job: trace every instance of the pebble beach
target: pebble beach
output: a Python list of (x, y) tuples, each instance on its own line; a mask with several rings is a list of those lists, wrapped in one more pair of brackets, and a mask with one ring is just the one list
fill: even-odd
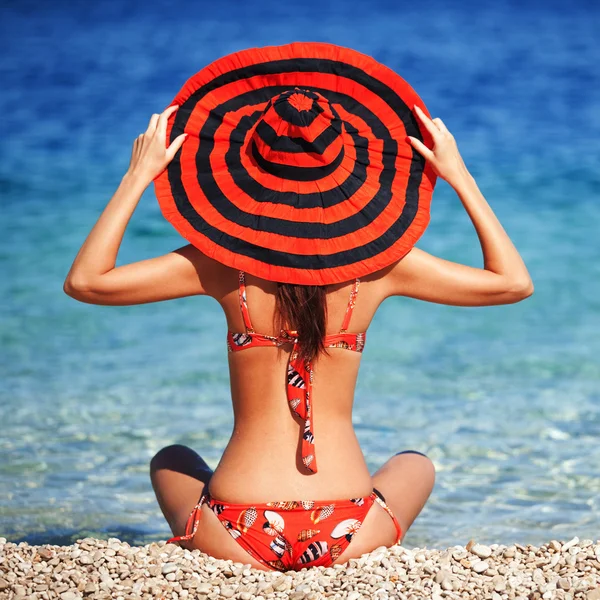
[[(0, 327), (0, 598), (41, 600), (318, 599), (600, 599), (600, 415), (599, 390), (600, 318), (597, 233), (600, 225), (600, 54), (598, 42), (600, 2), (490, 3), (432, 0), (425, 16), (420, 3), (363, 3), (353, 0), (296, 3), (227, 1), (208, 5), (179, 1), (70, 2), (5, 2), (0, 27), (0, 97), (5, 133), (0, 139), (0, 298), (4, 309)], [(231, 391), (224, 340), (226, 323), (217, 302), (196, 297), (125, 307), (102, 307), (75, 302), (61, 291), (70, 264), (127, 167), (133, 139), (147, 126), (149, 116), (167, 105), (189, 76), (230, 51), (298, 40), (332, 42), (365, 52), (400, 73), (453, 132), (466, 162), (529, 268), (537, 290), (525, 303), (474, 309), (390, 297), (373, 320), (357, 386), (353, 423), (371, 473), (397, 451), (412, 448), (425, 452), (436, 464), (436, 486), (407, 541), (411, 547), (381, 548), (341, 566), (283, 573), (262, 571), (156, 541), (166, 534), (164, 518), (149, 487), (148, 463), (159, 449), (177, 442), (195, 448), (214, 469), (232, 432)], [(437, 256), (471, 265), (482, 264), (475, 231), (450, 186), (436, 186), (429, 228), (418, 245)], [(183, 244), (148, 190), (133, 216), (119, 254), (120, 265), (168, 253)]]
[(321, 598), (359, 600), (363, 598), (411, 600), (423, 598), (514, 600), (562, 599), (600, 600), (600, 540), (573, 538), (567, 541), (552, 540), (538, 547), (530, 545), (486, 545), (470, 540), (466, 546), (457, 545), (446, 549), (407, 548), (399, 545), (389, 548), (382, 547), (342, 565), (306, 569), (296, 572), (265, 572), (240, 563), (215, 559), (197, 550), (191, 551), (163, 542), (135, 547), (114, 538), (106, 540), (84, 538), (69, 546), (13, 544), (0, 537), (0, 599), (26, 598), (30, 600), (124, 599), (237, 599), (241, 600), (287, 598), (294, 600), (317, 600)]

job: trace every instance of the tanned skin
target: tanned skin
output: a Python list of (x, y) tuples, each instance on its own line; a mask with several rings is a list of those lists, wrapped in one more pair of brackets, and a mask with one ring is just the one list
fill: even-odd
[[(369, 495), (374, 486), (381, 492), (402, 526), (403, 537), (425, 504), (434, 486), (435, 470), (432, 461), (420, 452), (408, 450), (394, 455), (374, 475), (370, 475), (352, 426), (352, 407), (361, 354), (332, 349), (315, 360), (313, 393), (314, 429), (319, 458), (319, 472), (308, 476), (298, 458), (299, 423), (292, 418), (286, 399), (285, 371), (291, 346), (281, 352), (265, 347), (228, 355), (234, 416), (233, 434), (214, 473), (194, 450), (176, 445), (161, 449), (151, 462), (151, 478), (157, 499), (174, 535), (182, 535), (189, 514), (207, 484), (214, 498), (235, 503), (254, 503), (293, 499), (346, 499)], [(103, 305), (133, 305), (208, 294), (222, 306), (230, 330), (244, 331), (238, 300), (238, 272), (210, 258), (189, 244), (164, 255), (117, 267), (116, 260), (125, 229), (145, 189), (165, 169), (185, 140), (185, 133), (166, 146), (167, 120), (178, 108), (172, 107), (152, 117), (146, 131), (135, 140), (130, 165), (115, 193), (81, 247), (66, 278), (63, 291), (79, 301)], [(453, 188), (477, 231), (483, 257), (482, 269), (452, 262), (415, 248), (395, 263), (362, 279), (351, 323), (352, 332), (366, 331), (379, 305), (389, 296), (405, 296), (435, 303), (459, 306), (486, 306), (515, 303), (533, 294), (533, 284), (523, 260), (466, 168), (452, 135), (440, 118), (430, 119), (415, 106), (415, 116), (433, 139), (432, 149), (413, 137), (406, 141), (427, 160), (432, 169)], [(265, 568), (242, 549), (205, 505), (195, 539), (182, 544), (215, 556)], [(382, 545), (391, 546), (395, 541), (395, 529), (389, 516), (376, 502), (346, 550), (335, 562), (340, 564)], [(247, 295), (253, 326), (262, 333), (278, 335), (273, 329), (276, 283), (247, 275)], [(339, 331), (352, 282), (327, 286), (328, 334)], [(197, 343), (219, 344), (225, 340), (201, 340)], [(210, 425), (198, 420), (198, 430)]]

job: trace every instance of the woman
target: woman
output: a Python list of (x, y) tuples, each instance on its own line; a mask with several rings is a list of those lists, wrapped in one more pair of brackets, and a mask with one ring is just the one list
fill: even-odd
[[(283, 284), (239, 270), (210, 257), (191, 244), (163, 256), (115, 268), (118, 250), (127, 224), (145, 188), (166, 170), (188, 137), (173, 127), (178, 105), (151, 117), (147, 131), (136, 139), (128, 172), (76, 257), (65, 282), (64, 291), (77, 300), (94, 304), (130, 305), (204, 294), (216, 299), (224, 311), (228, 326), (229, 363), (234, 414), (233, 435), (215, 472), (191, 449), (176, 445), (162, 449), (151, 461), (151, 479), (158, 501), (175, 537), (170, 540), (217, 557), (248, 564), (260, 569), (298, 569), (306, 566), (339, 564), (377, 548), (400, 542), (425, 504), (434, 486), (434, 466), (423, 453), (407, 450), (394, 455), (371, 477), (351, 425), (352, 404), (365, 333), (379, 305), (388, 297), (398, 295), (449, 305), (480, 306), (515, 303), (531, 295), (534, 288), (524, 263), (465, 166), (452, 135), (440, 119), (432, 119), (415, 103), (414, 118), (419, 127), (405, 141), (414, 156), (453, 187), (477, 230), (485, 266), (481, 269), (446, 261), (413, 247), (399, 259), (359, 278), (318, 286)], [(314, 96), (285, 92), (265, 109), (285, 101), (306, 116)]]

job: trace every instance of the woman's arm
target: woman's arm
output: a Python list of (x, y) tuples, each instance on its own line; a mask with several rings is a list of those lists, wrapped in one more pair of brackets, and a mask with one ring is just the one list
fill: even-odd
[(64, 290), (67, 294), (80, 301), (96, 304), (125, 305), (153, 302), (197, 294), (210, 293), (207, 289), (219, 269), (219, 264), (204, 255), (191, 245), (162, 256), (122, 266), (115, 267), (118, 252), (127, 225), (144, 191), (157, 175), (162, 172), (173, 158), (185, 140), (185, 134), (178, 137), (166, 149), (166, 129), (168, 117), (178, 109), (174, 106), (169, 108), (160, 115), (153, 115), (146, 132), (138, 137), (134, 143), (130, 165), (117, 190), (88, 236), (76, 257), (65, 281)]
[(453, 137), (440, 119), (430, 120), (419, 108), (415, 107), (417, 116), (432, 135), (435, 146), (431, 150), (415, 138), (408, 138), (412, 146), (428, 160), (436, 173), (454, 188), (475, 227), (482, 248), (484, 263), (484, 269), (475, 268), (441, 259), (415, 248), (393, 266), (387, 276), (387, 295), (403, 295), (423, 300), (451, 305), (474, 306), (505, 304), (519, 301), (533, 294), (533, 285), (524, 262), (465, 166)]

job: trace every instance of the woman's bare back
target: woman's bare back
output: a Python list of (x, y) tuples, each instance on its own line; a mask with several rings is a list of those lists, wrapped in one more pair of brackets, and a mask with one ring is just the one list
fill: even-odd
[[(215, 497), (232, 502), (261, 502), (301, 497), (348, 498), (363, 495), (371, 490), (371, 479), (352, 426), (352, 413), (354, 393), (362, 354), (338, 348), (330, 348), (313, 361), (314, 377), (312, 395), (313, 421), (316, 451), (319, 456), (319, 472), (311, 474), (302, 463), (299, 453), (299, 440), (302, 434), (302, 422), (294, 417), (286, 398), (287, 368), (292, 343), (279, 347), (261, 347), (229, 353), (232, 398), (235, 418), (233, 434), (211, 482), (211, 492)], [(246, 280), (246, 296), (254, 330), (274, 337), (280, 333), (273, 328), (277, 284), (247, 275)], [(350, 331), (359, 333), (367, 330), (381, 300), (377, 276), (373, 275), (361, 280), (350, 324)], [(354, 281), (327, 287), (327, 334), (339, 333)], [(222, 276), (232, 285), (220, 300), (230, 331), (244, 332), (244, 325), (238, 296), (237, 271), (231, 270)]]

